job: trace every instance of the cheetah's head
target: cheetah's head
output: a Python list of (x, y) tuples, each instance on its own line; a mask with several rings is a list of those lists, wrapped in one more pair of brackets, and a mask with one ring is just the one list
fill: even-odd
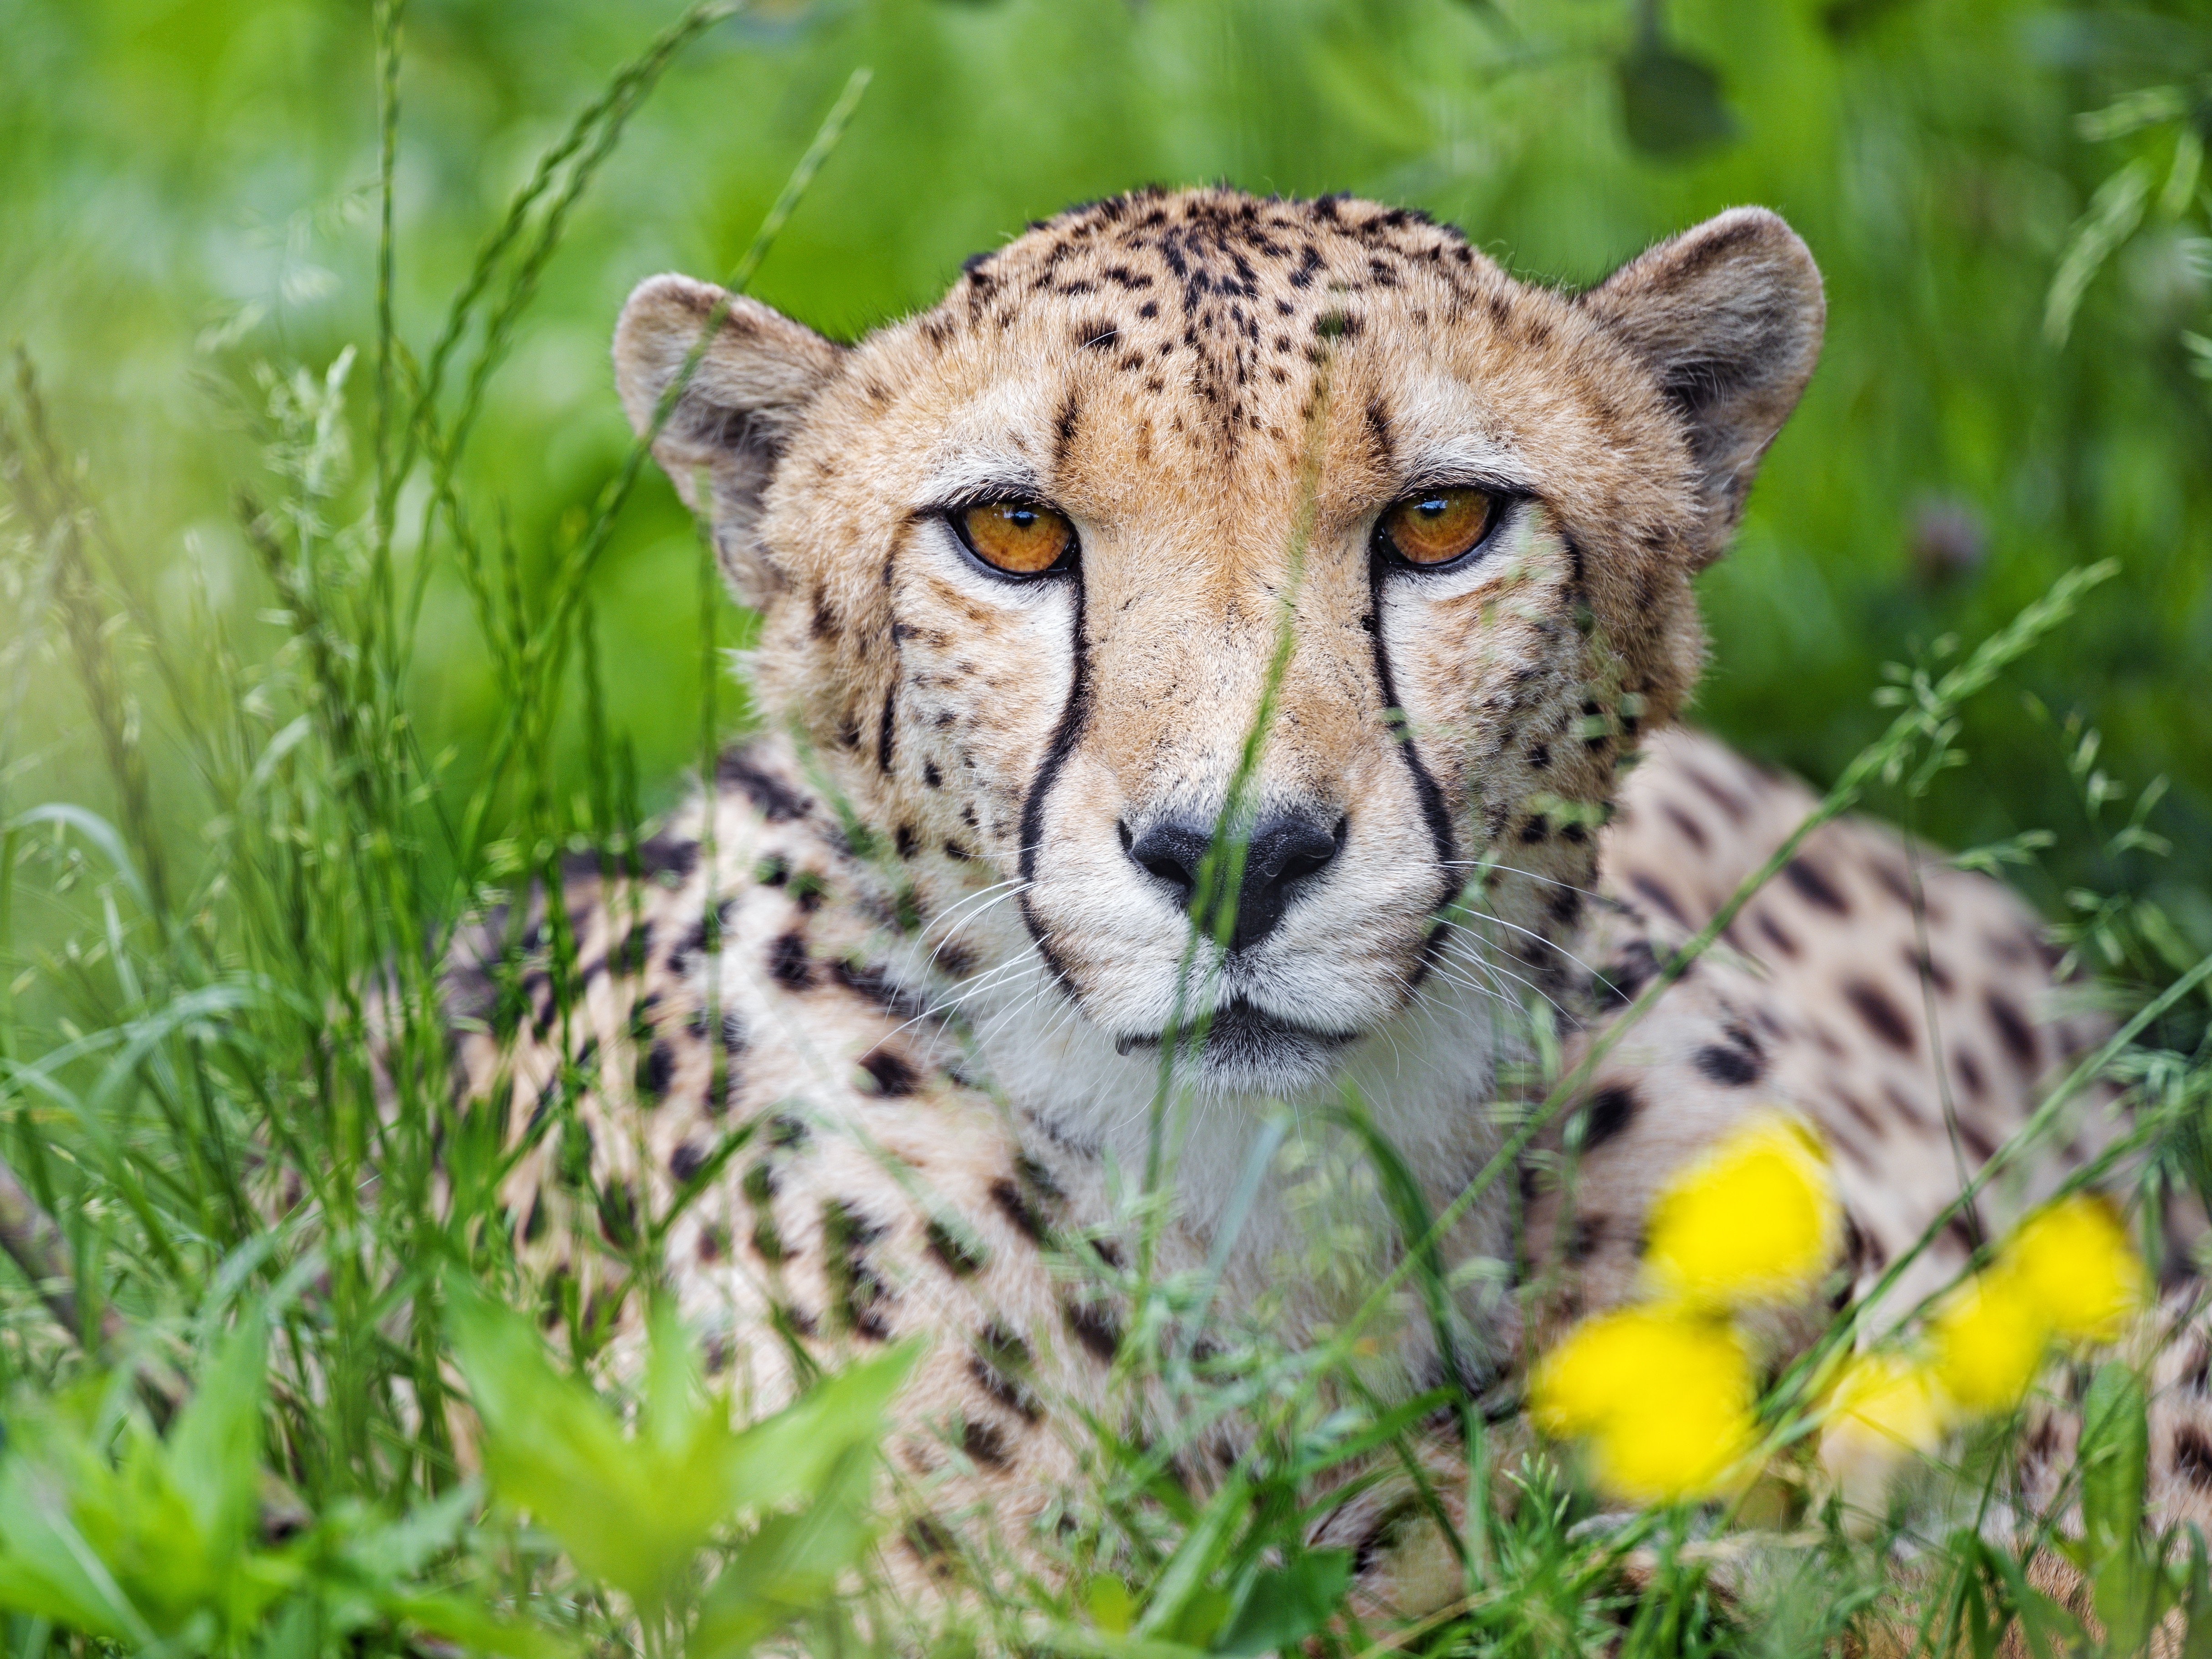
[[(621, 393), (641, 431), (714, 315), (722, 318), (655, 440), (655, 454), (701, 514), (739, 597), (764, 613), (757, 687), (902, 857), (928, 912), (999, 882), (1010, 897), (960, 937), (970, 961), (1027, 963), (987, 983), (1042, 991), (1057, 1036), (1097, 1066), (1150, 1068), (1177, 1012), (1212, 1012), (1199, 1073), (1216, 1089), (1289, 1091), (1314, 1085), (1412, 1021), (1480, 1020), (1484, 990), (1541, 976), (1595, 866), (1594, 830), (1637, 732), (1673, 715), (1693, 680), (1703, 647), (1689, 580), (1729, 536), (1758, 462), (1812, 371), (1824, 319), (1820, 281), (1803, 243), (1772, 213), (1736, 209), (1652, 250), (1582, 295), (1516, 283), (1448, 227), (1361, 201), (1267, 201), (1216, 189), (1135, 194), (1072, 210), (975, 260), (937, 307), (841, 347), (761, 305), (678, 276), (652, 278), (629, 299), (615, 343)], [(1206, 854), (1243, 767), (1241, 883), (1193, 940)]]

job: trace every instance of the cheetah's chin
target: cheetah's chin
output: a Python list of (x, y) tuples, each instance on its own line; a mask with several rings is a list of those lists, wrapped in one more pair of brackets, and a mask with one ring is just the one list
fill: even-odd
[[(1206, 1083), (1224, 1090), (1285, 1093), (1321, 1081), (1333, 1068), (1335, 1054), (1358, 1039), (1360, 1032), (1327, 1030), (1304, 1025), (1261, 1009), (1239, 997), (1218, 1007), (1209, 1020), (1197, 1066)], [(1158, 1050), (1165, 1033), (1118, 1036), (1115, 1049), (1125, 1055), (1141, 1050)]]

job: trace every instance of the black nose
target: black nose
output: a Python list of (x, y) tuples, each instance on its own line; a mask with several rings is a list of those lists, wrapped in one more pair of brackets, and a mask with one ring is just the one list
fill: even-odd
[[(1287, 814), (1267, 818), (1255, 829), (1246, 851), (1229, 948), (1236, 951), (1255, 947), (1274, 930), (1294, 896), (1296, 884), (1319, 874), (1336, 858), (1345, 842), (1348, 822), (1340, 816), (1333, 828), (1314, 816)], [(1213, 838), (1209, 825), (1169, 820), (1133, 838), (1125, 825), (1121, 833), (1125, 852), (1134, 863), (1175, 889), (1177, 902), (1188, 909), (1197, 898), (1201, 866)], [(1200, 919), (1210, 933), (1217, 930), (1212, 920)]]

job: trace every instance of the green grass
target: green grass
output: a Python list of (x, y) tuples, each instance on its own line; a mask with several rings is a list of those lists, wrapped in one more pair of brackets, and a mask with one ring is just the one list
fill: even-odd
[[(557, 1364), (497, 1301), (535, 1306), (493, 1196), (510, 1149), (452, 1102), (429, 966), (459, 921), (591, 850), (614, 865), (747, 711), (717, 665), (749, 629), (614, 409), (604, 337), (628, 282), (665, 264), (738, 278), (812, 321), (854, 329), (931, 295), (964, 252), (1070, 199), (1152, 177), (1382, 191), (1456, 216), (1527, 270), (1581, 276), (1728, 200), (1770, 199), (1806, 228), (1831, 277), (1830, 360), (1769, 463), (1741, 550), (1705, 580), (1719, 659), (1704, 709), (1731, 737), (1959, 846), (2030, 887), (2127, 1024), (2100, 1063), (2132, 1091), (2142, 1194), (2212, 1191), (2204, 964), (2212, 940), (2212, 730), (2206, 725), (2212, 416), (2202, 380), (2206, 204), (2187, 155), (2203, 126), (2212, 37), (2188, 21), (1961, 4), (1679, 5), (1668, 38), (1720, 69), (1736, 141), (1675, 153), (1715, 112), (1650, 106), (1651, 42), (1613, 6), (904, 3), (642, 18), (611, 0), (546, 15), (422, 3), (368, 19), (290, 4), (11, 12), (0, 50), (0, 307), (25, 343), (0, 420), (0, 596), (8, 606), (0, 871), (0, 1230), (28, 1269), (0, 1283), (0, 1601), (9, 1650), (402, 1651), (435, 1639), (509, 1654), (632, 1645), (711, 1659), (786, 1632), (823, 1651), (889, 1646), (900, 1615), (848, 1575), (868, 1547), (865, 1455), (897, 1362), (833, 1377), (781, 1419), (738, 1433), (701, 1403), (680, 1337), (606, 1401), (572, 1375), (594, 1343), (579, 1321)], [(1146, 1436), (1113, 1413), (1091, 1421), (1063, 1575), (962, 1610), (933, 1640), (1150, 1656), (1401, 1644), (1444, 1654), (1811, 1652), (1837, 1640), (1909, 1566), (1908, 1638), (1972, 1648), (2023, 1607), (2059, 1643), (2078, 1633), (1970, 1523), (2007, 1450), (2002, 1428), (1919, 1476), (1869, 1538), (1783, 1482), (1760, 1530), (1727, 1537), (1712, 1511), (1612, 1515), (1555, 1459), (1470, 1413), (1462, 1601), (1416, 1632), (1339, 1625), (1347, 1564), (1302, 1542), (1315, 1480), (1364, 1454), (1390, 1468), (1420, 1412), (1367, 1401), (1343, 1366), (1356, 1332), (1300, 1354), (1247, 1330), (1201, 1361), (1181, 1336), (1209, 1312), (1204, 1282), (1156, 1281), (1138, 1267), (1125, 1385), (1165, 1402)], [(2100, 1535), (2108, 1612), (2209, 1595), (2201, 1556), (2122, 1526)], [(1261, 1449), (1224, 1488), (1193, 1498), (1168, 1477), (1175, 1449), (1226, 1408), (1263, 1421)], [(1818, 1353), (1779, 1377), (1761, 1407), (1783, 1469), (1802, 1467)], [(453, 1440), (458, 1390), (484, 1425), (483, 1479)], [(2094, 1470), (2141, 1468), (2118, 1407)], [(1436, 1270), (1411, 1249), (1373, 1305)], [(1392, 1186), (1382, 1145), (1371, 1163), (1316, 1176)]]

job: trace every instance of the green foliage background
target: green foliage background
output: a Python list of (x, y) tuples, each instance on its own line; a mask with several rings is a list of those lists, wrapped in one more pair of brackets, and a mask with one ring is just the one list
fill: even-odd
[[(2153, 209), (2094, 276), (2063, 344), (2044, 326), (2053, 274), (2100, 183), (2136, 155), (2165, 187), (2176, 145), (2204, 128), (2212, 36), (2201, 6), (2061, 11), (1999, 0), (844, 0), (810, 6), (764, 0), (686, 51), (580, 205), (498, 377), (466, 466), (476, 500), (502, 502), (526, 571), (543, 570), (617, 465), (626, 441), (605, 350), (621, 296), (651, 270), (726, 273), (852, 67), (876, 76), (854, 124), (759, 272), (756, 292), (826, 331), (851, 336), (936, 295), (964, 257), (1066, 204), (1142, 182), (1225, 179), (1261, 191), (1348, 190), (1425, 207), (1532, 278), (1586, 283), (1649, 241), (1735, 202), (1771, 204), (1802, 229), (1828, 276), (1832, 326), (1822, 369), (1769, 460), (1737, 551), (1702, 584), (1716, 647), (1699, 716), (1753, 753), (1825, 781), (1877, 729), (1867, 694), (1881, 668), (1952, 631), (1979, 636), (2073, 565), (2113, 555), (2124, 567), (2017, 684), (2105, 731), (2104, 765), (2136, 784), (2167, 774), (2175, 786), (2158, 818), (2178, 855), (2141, 873), (2185, 930), (2212, 941), (2212, 397), (2187, 348), (2212, 288), (2203, 186)], [(367, 8), (308, 0), (15, 0), (0, 15), (0, 331), (27, 344), (128, 550), (162, 606), (181, 606), (195, 568), (252, 641), (263, 590), (227, 492), (255, 465), (247, 367), (258, 358), (322, 362), (373, 334), (374, 105)], [(420, 1), (407, 13), (398, 184), (399, 326), (421, 348), (478, 240), (560, 125), (671, 14), (649, 0)], [(690, 527), (657, 481), (634, 498), (594, 582), (613, 718), (635, 738), (647, 806), (667, 801), (696, 748), (700, 668)], [(2046, 908), (2068, 881), (2105, 884), (2054, 738), (2006, 690), (1970, 714), (1972, 772), (1928, 802), (1923, 827), (1954, 845), (2055, 830)], [(462, 782), (495, 714), (494, 684), (459, 582), (434, 576), (413, 704)], [(2154, 82), (2193, 87), (2194, 111), (2118, 140), (2087, 136), (2076, 118)], [(50, 792), (101, 799), (80, 719), (55, 702)], [(1717, 77), (1712, 105), (1685, 58)]]
[[(843, 336), (927, 301), (968, 254), (1075, 200), (1149, 180), (1352, 190), (1459, 222), (1524, 275), (1583, 283), (1718, 208), (1763, 201), (1788, 215), (1827, 272), (1827, 357), (1767, 467), (1735, 553), (1702, 580), (1716, 655), (1699, 710), (1754, 753), (1825, 784), (1907, 706), (1884, 757), (1954, 755), (1968, 763), (1870, 801), (1959, 847), (2049, 830), (2045, 858), (2014, 866), (2119, 1005), (2139, 1011), (2112, 1073), (2127, 1086), (2144, 1152), (2136, 1186), (2212, 1195), (2212, 22), (2201, 6), (2045, 9), (2000, 0), (768, 0), (689, 44), (582, 196), (505, 341), (438, 542), (418, 548), (426, 473), (419, 451), (395, 517), (401, 594), (423, 575), (427, 604), (411, 646), (380, 580), (375, 54), (367, 0), (0, 0), (0, 341), (20, 341), (38, 373), (0, 396), (0, 1232), (22, 1254), (15, 1165), (54, 1217), (36, 1287), (0, 1273), (0, 1643), (26, 1656), (92, 1640), (171, 1653), (402, 1651), (411, 1629), (524, 1659), (636, 1632), (647, 1653), (733, 1659), (765, 1634), (811, 1620), (824, 1650), (857, 1651), (841, 1588), (870, 1530), (862, 1512), (888, 1369), (848, 1371), (757, 1431), (705, 1410), (672, 1326), (633, 1388), (634, 1415), (551, 1370), (520, 1316), (498, 1316), (460, 1285), (517, 1285), (499, 1121), (449, 1097), (446, 1018), (412, 944), (551, 866), (570, 834), (618, 840), (635, 805), (670, 804), (714, 733), (746, 716), (708, 676), (714, 645), (742, 640), (684, 514), (649, 475), (616, 519), (581, 604), (563, 586), (630, 436), (615, 404), (605, 342), (623, 295), (668, 268), (719, 276), (734, 266), (841, 88), (874, 75), (857, 117), (774, 244), (753, 290)], [(1103, 1570), (994, 1608), (1082, 1626), (1069, 1651), (1249, 1655), (1312, 1631), (1341, 1601), (1346, 1562), (1304, 1549), (1300, 1488), (1346, 1453), (1398, 1437), (1433, 1404), (1282, 1421), (1286, 1449), (1202, 1504), (1171, 1491), (1152, 1449), (1101, 1422), (1093, 1515), (1069, 1552)], [(413, 0), (405, 9), (395, 192), (397, 337), (417, 362), (488, 235), (571, 118), (675, 14), (669, 0)], [(1670, 1549), (1623, 1645), (1622, 1552), (1686, 1520), (1651, 1512), (1601, 1536), (1538, 1460), (1528, 1503), (1469, 1527), (1468, 1596), (1431, 1650), (1711, 1651), (1722, 1618)], [(1802, 1557), (1768, 1619), (1768, 1651), (1813, 1651), (1868, 1605), (1893, 1535)], [(2212, 1571), (2200, 1554), (2153, 1596), (2150, 1546), (2124, 1519), (2101, 1528), (2097, 1605), (2212, 1626)], [(1966, 1530), (1942, 1540), (1943, 1630), (1990, 1636), (2029, 1595), (2017, 1560)], [(1985, 640), (2055, 584), (2081, 605), (1953, 726), (1954, 636)], [(2115, 1370), (2084, 1445), (2107, 1520), (2139, 1510), (2141, 1389)], [(459, 1368), (488, 1436), (488, 1487), (464, 1480), (439, 1404)], [(388, 966), (400, 982), (387, 1091), (372, 1075), (361, 988)], [(1181, 1349), (1187, 1288), (1143, 1286), (1130, 1352)], [(1230, 1371), (1266, 1400), (1304, 1357), (1238, 1348)], [(649, 1284), (658, 1235), (610, 1224), (605, 1242)], [(458, 366), (416, 434), (458, 442)], [(611, 747), (583, 708), (595, 638)]]

